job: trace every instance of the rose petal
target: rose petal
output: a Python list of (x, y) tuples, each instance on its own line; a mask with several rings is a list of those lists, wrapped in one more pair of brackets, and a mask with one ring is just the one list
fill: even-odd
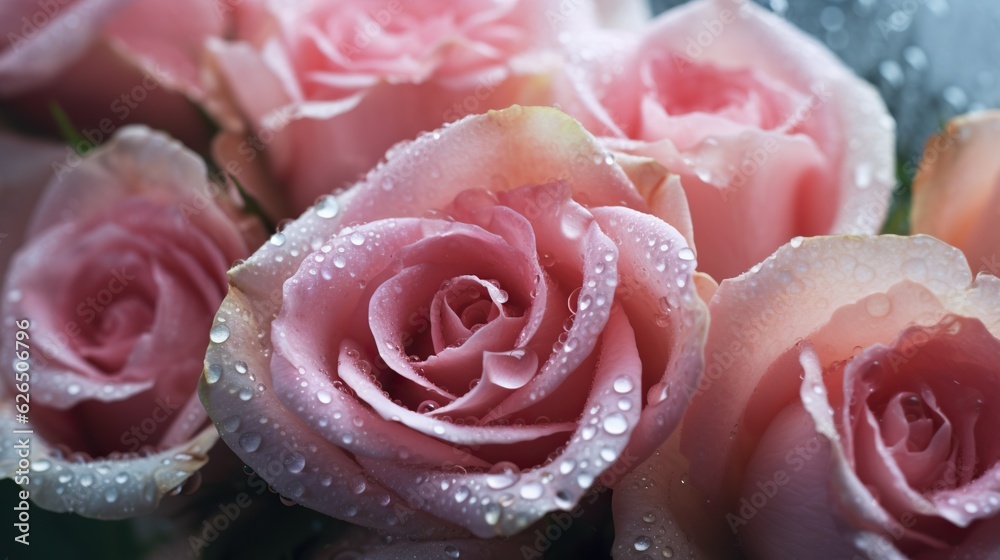
[[(614, 463), (628, 469), (638, 464), (637, 457), (622, 454), (639, 418), (639, 406), (623, 411), (614, 404), (622, 397), (637, 398), (642, 365), (634, 343), (634, 334), (621, 308), (616, 306), (610, 315), (608, 328), (604, 332), (594, 384), (576, 430), (563, 450), (549, 464), (510, 477), (484, 473), (452, 474), (428, 471), (390, 461), (362, 459), (368, 472), (390, 487), (402, 492), (413, 488), (414, 481), (421, 486), (416, 490), (422, 499), (416, 507), (465, 527), (479, 537), (515, 534), (551, 511), (572, 509), (592, 484)], [(621, 391), (627, 385), (629, 390)]]
[(922, 161), (913, 185), (913, 204), (911, 212), (912, 232), (932, 235), (963, 250), (974, 270), (987, 270), (995, 275), (999, 271), (995, 227), (995, 212), (985, 210), (996, 208), (1000, 195), (1000, 163), (993, 155), (1000, 138), (1000, 111), (989, 111), (956, 118), (949, 122), (946, 130), (934, 136), (927, 141)]
[[(202, 402), (210, 412), (223, 440), (247, 464), (261, 472), (272, 486), (285, 496), (307, 507), (377, 529), (404, 532), (409, 535), (449, 535), (455, 531), (440, 521), (410, 507), (403, 498), (371, 479), (349, 454), (312, 429), (303, 419), (287, 409), (271, 383), (271, 357), (258, 343), (257, 332), (266, 332), (271, 315), (262, 315), (255, 312), (271, 300), (252, 300), (237, 288), (232, 288), (217, 316), (224, 319), (229, 335), (223, 344), (210, 343), (206, 359), (206, 367), (199, 390)], [(417, 460), (428, 446), (412, 450)], [(402, 442), (397, 436), (387, 441)]]
[[(208, 427), (190, 440), (146, 457), (112, 460), (97, 460), (83, 463), (73, 462), (53, 454), (50, 444), (37, 436), (32, 438), (30, 484), (31, 498), (34, 503), (48, 510), (59, 512), (71, 512), (97, 519), (121, 519), (155, 511), (162, 497), (175, 489), (207, 463), (207, 452), (219, 437), (214, 428)], [(4, 439), (4, 446), (0, 451), (0, 473), (5, 477), (13, 476), (18, 463), (15, 434)], [(7, 399), (0, 414), (0, 426), (5, 434), (13, 434), (18, 430), (31, 429), (31, 425), (18, 424), (15, 420), (13, 399)]]

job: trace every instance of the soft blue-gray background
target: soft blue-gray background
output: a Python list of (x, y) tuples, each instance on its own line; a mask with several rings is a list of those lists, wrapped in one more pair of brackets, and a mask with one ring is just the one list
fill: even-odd
[[(897, 121), (900, 156), (910, 160), (919, 156), (927, 136), (937, 130), (943, 122), (954, 115), (979, 109), (1000, 107), (1000, 0), (755, 0), (822, 41), (861, 76), (878, 87)], [(681, 0), (651, 0), (654, 13), (685, 2)]]

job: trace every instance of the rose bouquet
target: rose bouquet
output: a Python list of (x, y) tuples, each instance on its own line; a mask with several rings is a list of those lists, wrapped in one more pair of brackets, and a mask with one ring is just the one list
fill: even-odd
[[(743, 0), (694, 0), (653, 17), (645, 2), (426, 0), (14, 0), (0, 9), (9, 44), (0, 48), (0, 357), (0, 468), (11, 521), (3, 549), (22, 557), (278, 558), (996, 558), (1000, 549), (1000, 303), (995, 216), (1000, 188), (1000, 115), (984, 110), (957, 117), (928, 139), (923, 158), (897, 166), (897, 129), (881, 91), (840, 61), (845, 12), (831, 4), (819, 13), (826, 46), (781, 17), (788, 4), (771, 2), (772, 11)], [(900, 11), (883, 22), (865, 2), (854, 13), (901, 32)], [(897, 88), (903, 68), (881, 65), (878, 74)]]

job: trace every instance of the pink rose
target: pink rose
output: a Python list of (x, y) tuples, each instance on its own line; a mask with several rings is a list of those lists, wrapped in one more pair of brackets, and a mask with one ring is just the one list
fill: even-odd
[[(376, 164), (393, 144), (467, 115), (520, 104), (548, 104), (548, 76), (560, 62), (558, 35), (595, 25), (591, 0), (574, 2), (513, 0), (501, 2), (478, 0), (442, 1), (385, 0), (313, 1), (252, 3), (237, 8), (238, 41), (211, 43), (221, 93), (232, 102), (231, 111), (220, 116), (231, 131), (217, 139), (216, 155), (221, 167), (251, 163), (256, 167), (237, 172), (243, 183), (278, 217), (297, 215), (322, 195), (349, 186)], [(634, 0), (622, 6), (634, 10)], [(280, 187), (267, 189), (270, 182)]]
[(945, 131), (929, 138), (913, 187), (913, 204), (911, 212), (911, 227), (913, 232), (929, 234), (963, 250), (973, 269), (987, 271), (994, 275), (1000, 274), (1000, 212), (1000, 158), (996, 157), (1000, 139), (1000, 110), (970, 114), (952, 120)]
[[(194, 393), (212, 318), (227, 289), (226, 268), (250, 253), (245, 240), (255, 229), (240, 224), (221, 190), (209, 187), (204, 162), (169, 138), (142, 127), (128, 127), (61, 178), (52, 178), (37, 205), (18, 191), (3, 190), (5, 208), (18, 208), (32, 218), (5, 270), (0, 358), (6, 365), (1, 387), (0, 428), (5, 436), (0, 455), (0, 471), (31, 491), (31, 499), (42, 508), (100, 518), (120, 518), (153, 510), (164, 494), (176, 490), (206, 462), (206, 454), (218, 437)], [(45, 172), (51, 152), (31, 145), (24, 149), (3, 152), (5, 170), (35, 160)], [(31, 429), (31, 471), (20, 473), (11, 429)], [(15, 413), (27, 414), (28, 423), (17, 423)]]
[(628, 516), (615, 519), (623, 544), (646, 535), (653, 548), (690, 546), (656, 534), (657, 527), (637, 518), (654, 510), (661, 521), (687, 505), (710, 512), (707, 525), (693, 530), (695, 544), (709, 557), (733, 556), (736, 542), (750, 558), (881, 559), (993, 558), (1000, 547), (1000, 442), (995, 435), (1000, 421), (1000, 279), (986, 274), (974, 279), (960, 251), (927, 237), (817, 237), (785, 246), (752, 273), (722, 283), (711, 302), (712, 324), (706, 348), (707, 371), (684, 419), (680, 446), (690, 463), (662, 451), (657, 465), (642, 468), (667, 472), (666, 479), (684, 476), (704, 494), (700, 502), (666, 494), (666, 482), (632, 502)]
[(343, 194), (327, 196), (231, 273), (231, 289), (218, 314), (201, 384), (202, 400), (228, 446), (288, 499), (352, 523), (417, 536), (451, 534), (455, 524), (481, 537), (516, 533), (550, 511), (571, 509), (596, 480), (609, 485), (653, 451), (673, 429), (700, 374), (707, 315), (695, 288), (693, 252), (677, 229), (648, 211), (650, 193), (680, 189), (653, 160), (608, 154), (580, 125), (554, 109), (517, 107), (469, 118), (396, 148), (365, 180)]
[(894, 181), (894, 124), (876, 90), (857, 77), (821, 45), (776, 16), (748, 1), (699, 0), (662, 13), (640, 37), (585, 34), (577, 37), (580, 68), (569, 73), (574, 86), (559, 96), (563, 107), (595, 133), (605, 136), (609, 148), (654, 157), (680, 177), (690, 204), (701, 270), (719, 279), (737, 276), (794, 237), (836, 233), (878, 233), (887, 210)]
[(194, 147), (207, 147), (208, 126), (189, 100), (206, 101), (201, 76), (204, 42), (209, 37), (223, 36), (228, 25), (227, 14), (210, 3), (196, 0), (8, 0), (0, 10), (0, 29), (7, 40), (0, 50), (0, 106), (14, 122), (34, 130), (58, 134), (49, 106), (54, 102), (64, 109), (91, 144), (101, 144), (123, 125), (138, 122), (164, 129)]

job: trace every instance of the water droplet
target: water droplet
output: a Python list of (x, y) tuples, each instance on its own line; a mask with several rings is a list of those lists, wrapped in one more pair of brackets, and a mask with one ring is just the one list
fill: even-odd
[(577, 482), (580, 487), (586, 489), (592, 485), (594, 481), (594, 477), (587, 473), (582, 473), (577, 476)]
[(865, 303), (866, 309), (872, 317), (879, 318), (887, 316), (892, 311), (892, 303), (890, 299), (887, 295), (880, 293), (868, 297)]
[(431, 412), (439, 408), (439, 404), (435, 401), (431, 400), (427, 400), (422, 402), (418, 405), (417, 412), (421, 414), (426, 414)]
[(94, 480), (92, 476), (88, 474), (85, 474), (80, 477), (80, 485), (84, 487), (89, 487), (93, 485)]
[(515, 484), (520, 478), (520, 470), (518, 466), (510, 462), (502, 461), (495, 464), (490, 470), (486, 477), (486, 483), (488, 487), (495, 490), (499, 490), (507, 488)]
[(328, 404), (332, 402), (332, 398), (331, 394), (325, 391), (319, 391), (316, 396), (319, 401), (324, 404)]
[(666, 547), (662, 549), (661, 554), (664, 558), (671, 558), (674, 556), (674, 552), (672, 548), (670, 547)]
[(633, 545), (636, 550), (641, 552), (649, 549), (652, 544), (652, 540), (647, 536), (642, 535), (636, 538)]
[(648, 512), (642, 516), (642, 518), (644, 522), (651, 523), (655, 522), (656, 518), (655, 514), (651, 512)]
[(500, 522), (501, 512), (501, 508), (499, 504), (495, 503), (490, 503), (485, 507), (484, 512), (484, 518), (486, 522), (490, 525), (495, 525)]
[(242, 361), (235, 361), (234, 366), (235, 370), (240, 374), (246, 374), (248, 371), (248, 367), (246, 363)]
[(678, 258), (687, 261), (691, 261), (695, 259), (695, 252), (688, 247), (682, 247), (678, 252)]
[(455, 546), (451, 545), (447, 545), (444, 550), (446, 555), (451, 558), (460, 558), (460, 552)]
[(541, 497), (544, 489), (542, 484), (538, 482), (530, 482), (521, 487), (520, 494), (523, 499), (534, 500)]
[(856, 281), (862, 283), (867, 283), (874, 279), (875, 275), (875, 271), (870, 266), (862, 264), (858, 264), (853, 271), (853, 276)]
[(127, 483), (129, 479), (129, 475), (128, 474), (123, 472), (124, 473), (120, 473), (114, 478), (115, 482), (119, 484), (123, 484)]
[(280, 232), (277, 232), (270, 237), (270, 243), (275, 246), (281, 246), (285, 244), (286, 238), (284, 234)]
[(469, 488), (463, 485), (456, 488), (454, 496), (456, 502), (461, 503), (465, 501), (469, 496), (471, 492)]
[(613, 386), (615, 391), (622, 394), (630, 392), (634, 387), (633, 383), (629, 377), (624, 375), (619, 377), (614, 381)]
[(114, 503), (118, 498), (118, 492), (115, 488), (111, 487), (106, 490), (105, 495), (105, 500), (109, 503)]
[(222, 343), (229, 339), (230, 334), (230, 330), (228, 326), (224, 324), (216, 324), (210, 331), (210, 340), (215, 343)]
[(559, 472), (564, 475), (568, 474), (574, 470), (576, 466), (576, 462), (572, 459), (568, 459), (562, 461), (559, 466)]
[(356, 246), (360, 246), (364, 243), (365, 239), (364, 235), (359, 232), (355, 232), (350, 235), (350, 242)]
[(978, 512), (979, 508), (977, 504), (973, 502), (968, 502), (964, 504), (964, 510), (970, 514), (974, 514)]
[(207, 383), (212, 384), (216, 383), (221, 377), (223, 370), (222, 366), (218, 364), (212, 364), (205, 370), (205, 378)]
[(609, 415), (604, 419), (603, 426), (605, 431), (612, 435), (619, 435), (625, 432), (628, 428), (628, 423), (626, 418), (623, 414), (615, 412)]
[(245, 387), (239, 390), (238, 396), (240, 400), (244, 401), (248, 401), (252, 398), (253, 394), (252, 388)]
[(306, 462), (305, 458), (301, 454), (294, 452), (285, 457), (284, 464), (288, 471), (294, 474), (300, 472), (304, 469)]
[(248, 432), (241, 435), (238, 441), (240, 448), (247, 452), (254, 452), (259, 448), (262, 439), (260, 434), (255, 432)]
[(324, 195), (316, 202), (316, 212), (319, 217), (324, 218), (333, 218), (338, 214), (340, 209), (339, 204), (335, 196), (331, 195)]
[(239, 427), (241, 423), (241, 418), (237, 415), (233, 415), (223, 420), (222, 427), (225, 432), (232, 433), (236, 431)]
[(80, 393), (81, 391), (81, 386), (77, 384), (73, 383), (75, 384), (70, 384), (67, 388), (67, 390), (68, 394), (72, 395), (76, 395)]

